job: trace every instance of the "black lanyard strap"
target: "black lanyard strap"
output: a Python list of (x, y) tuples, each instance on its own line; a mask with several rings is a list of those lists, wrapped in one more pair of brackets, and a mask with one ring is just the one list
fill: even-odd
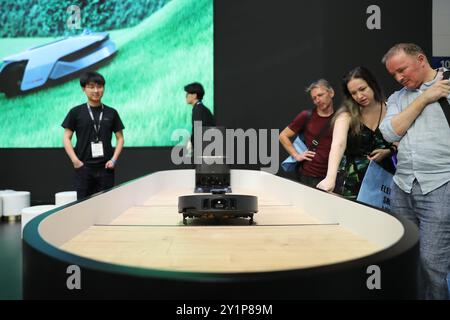
[(95, 122), (95, 120), (94, 118), (93, 113), (88, 103), (87, 105), (88, 111), (93, 122), (94, 129), (96, 136), (96, 141), (94, 142), (98, 142), (99, 140), (99, 136), (101, 124), (102, 118), (103, 116), (104, 106), (102, 103), (101, 106), (102, 110), (99, 117), (98, 126)]

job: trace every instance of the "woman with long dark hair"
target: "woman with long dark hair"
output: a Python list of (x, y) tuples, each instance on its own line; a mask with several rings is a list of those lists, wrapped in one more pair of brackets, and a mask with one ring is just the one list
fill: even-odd
[(348, 72), (343, 79), (344, 102), (341, 107), (336, 113), (333, 120), (333, 139), (330, 153), (326, 178), (319, 183), (316, 187), (328, 191), (334, 191), (341, 194), (350, 199), (355, 200), (359, 192), (364, 175), (371, 160), (376, 161), (387, 170), (392, 172), (395, 170), (390, 156), (395, 152), (395, 146), (385, 141), (378, 127), (386, 112), (386, 105), (383, 93), (377, 81), (370, 71), (364, 67), (359, 66)]

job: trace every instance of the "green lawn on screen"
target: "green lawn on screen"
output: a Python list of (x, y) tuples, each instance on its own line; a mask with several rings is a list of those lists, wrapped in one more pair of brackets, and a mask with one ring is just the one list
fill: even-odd
[[(209, 108), (213, 109), (213, 0), (172, 0), (167, 5), (135, 27), (121, 30), (111, 31), (110, 36), (118, 48), (118, 52), (111, 62), (98, 70), (106, 77), (104, 103), (117, 109), (126, 128), (124, 132), (126, 146), (166, 146), (175, 145), (170, 136), (174, 130), (180, 128), (190, 129), (190, 117), (192, 108), (185, 103), (184, 85), (190, 82), (197, 81), (204, 83), (206, 93), (204, 101)], [(6, 98), (4, 94), (0, 94), (0, 148), (15, 147), (62, 147), (62, 137), (63, 129), (60, 125), (67, 113), (72, 107), (86, 101), (77, 79), (59, 85), (16, 98)], [(1, 57), (19, 52), (27, 48), (52, 41), (52, 38), (22, 38), (18, 39), (0, 39), (0, 51)]]

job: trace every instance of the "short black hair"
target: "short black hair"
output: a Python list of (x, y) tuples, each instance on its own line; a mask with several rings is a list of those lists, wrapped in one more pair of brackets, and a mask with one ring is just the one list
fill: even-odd
[(84, 88), (87, 84), (92, 83), (93, 83), (104, 86), (105, 84), (105, 80), (103, 76), (97, 72), (91, 71), (89, 71), (81, 75), (80, 80), (80, 86)]
[(192, 94), (196, 93), (195, 94), (197, 95), (197, 99), (201, 100), (203, 97), (205, 93), (203, 86), (199, 83), (198, 82), (194, 82), (189, 84), (184, 87), (185, 92)]

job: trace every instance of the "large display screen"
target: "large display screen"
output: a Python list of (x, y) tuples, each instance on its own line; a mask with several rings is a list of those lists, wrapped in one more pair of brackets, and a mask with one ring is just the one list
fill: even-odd
[(86, 97), (79, 84), (79, 75), (86, 70), (96, 70), (106, 78), (105, 91), (102, 102), (118, 111), (124, 124), (125, 147), (173, 146), (176, 142), (171, 140), (172, 133), (177, 129), (191, 130), (191, 117), (192, 107), (186, 104), (184, 86), (192, 82), (201, 82), (205, 89), (204, 104), (213, 111), (213, 0), (119, 0), (115, 1), (37, 0), (0, 0), (0, 95), (0, 148), (21, 148), (62, 147), (63, 130), (61, 123), (70, 109), (86, 101)]

